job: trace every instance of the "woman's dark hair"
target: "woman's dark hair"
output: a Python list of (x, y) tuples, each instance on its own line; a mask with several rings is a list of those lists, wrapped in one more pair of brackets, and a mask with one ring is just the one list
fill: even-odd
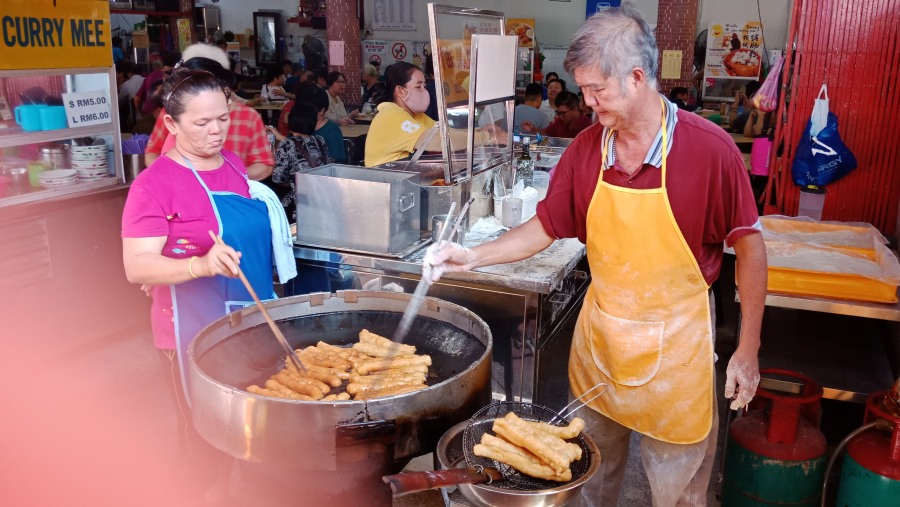
[(329, 100), (326, 91), (313, 82), (311, 81), (306, 81), (298, 84), (296, 88), (296, 99), (299, 101), (305, 101), (311, 104), (317, 108), (317, 111), (327, 110), (329, 106)]
[(291, 132), (307, 135), (312, 135), (315, 129), (318, 119), (318, 114), (319, 110), (311, 103), (304, 101), (298, 101), (293, 106), (288, 116), (288, 127)]
[(405, 87), (406, 83), (410, 81), (414, 72), (422, 69), (410, 63), (401, 61), (391, 65), (387, 68), (385, 73), (386, 85), (386, 92), (379, 102), (391, 102), (395, 100), (394, 93), (397, 86)]
[(551, 75), (555, 77), (553, 78), (559, 80), (559, 77), (557, 73), (551, 71), (546, 74), (545, 78), (547, 82), (548, 85), (550, 81), (553, 81), (550, 78)]
[(270, 67), (267, 71), (267, 83), (270, 82), (276, 78), (283, 75), (282, 68), (280, 67)]
[(223, 68), (221, 64), (217, 61), (206, 57), (193, 57), (181, 63), (179, 68), (183, 68), (200, 71), (205, 71), (213, 75), (221, 82), (222, 86), (231, 89), (235, 89), (235, 77), (234, 73), (227, 69)]
[(340, 72), (336, 71), (331, 71), (333, 72), (328, 73), (326, 77), (326, 85), (330, 88), (337, 80), (342, 79), (347, 80), (344, 74)]
[(221, 81), (208, 71), (190, 69), (182, 67), (174, 70), (172, 76), (165, 81), (163, 89), (163, 100), (166, 112), (177, 121), (186, 109), (189, 100), (206, 91), (218, 91), (226, 95)]

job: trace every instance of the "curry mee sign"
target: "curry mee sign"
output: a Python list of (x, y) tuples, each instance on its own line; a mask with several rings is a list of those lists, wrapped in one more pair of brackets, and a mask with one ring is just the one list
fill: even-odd
[(0, 69), (68, 68), (77, 67), (107, 67), (112, 65), (112, 54), (110, 30), (109, 3), (95, 0), (3, 0), (3, 8), (0, 14)]

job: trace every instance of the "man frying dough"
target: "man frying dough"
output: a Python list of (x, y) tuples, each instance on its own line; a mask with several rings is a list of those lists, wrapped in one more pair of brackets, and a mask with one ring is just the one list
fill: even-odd
[(766, 256), (754, 199), (740, 152), (725, 132), (703, 118), (680, 110), (657, 92), (658, 49), (650, 27), (631, 6), (594, 14), (575, 35), (564, 63), (598, 121), (578, 135), (560, 159), (545, 199), (539, 203), (536, 216), (498, 239), (470, 249), (454, 244), (432, 245), (425, 259), (423, 276), (436, 280), (444, 273), (521, 260), (545, 249), (557, 238), (577, 237), (585, 244), (592, 277), (573, 337), (569, 363), (570, 397), (578, 396), (602, 382), (610, 389), (579, 413), (602, 454), (601, 471), (581, 489), (581, 506), (615, 506), (618, 499), (632, 430), (641, 434), (641, 457), (650, 483), (654, 506), (704, 506), (715, 452), (718, 421), (715, 398), (713, 301), (709, 288), (719, 275), (725, 243), (737, 253), (736, 276), (741, 295), (741, 336), (726, 370), (725, 394), (734, 409), (745, 406), (753, 397), (759, 380), (757, 356), (767, 277)]

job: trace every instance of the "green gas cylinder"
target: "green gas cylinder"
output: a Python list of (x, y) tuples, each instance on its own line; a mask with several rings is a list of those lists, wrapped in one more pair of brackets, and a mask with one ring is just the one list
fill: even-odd
[(755, 507), (775, 505), (783, 506), (814, 507), (818, 505), (826, 467), (826, 439), (818, 429), (822, 388), (811, 379), (801, 374), (784, 370), (769, 369), (760, 371), (763, 376), (790, 379), (793, 386), (799, 380), (802, 384), (797, 394), (775, 392), (761, 387), (757, 389), (756, 397), (745, 414), (731, 423), (726, 445), (722, 497), (722, 507)]

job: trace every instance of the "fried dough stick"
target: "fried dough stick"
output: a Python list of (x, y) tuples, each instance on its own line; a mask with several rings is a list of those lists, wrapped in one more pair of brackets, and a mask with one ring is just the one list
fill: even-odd
[(256, 385), (252, 385), (247, 388), (249, 393), (275, 398), (288, 399), (313, 400), (313, 398), (295, 393), (293, 396), (282, 392), (260, 387)]
[(426, 388), (427, 386), (423, 384), (416, 385), (405, 385), (392, 387), (388, 387), (383, 389), (369, 390), (361, 392), (354, 396), (354, 400), (364, 400), (396, 395), (402, 394), (419, 390)]
[(341, 378), (342, 375), (349, 379), (349, 373), (321, 366), (310, 364), (304, 364), (306, 371), (301, 373), (289, 358), (285, 361), (285, 368), (288, 372), (297, 377), (307, 377), (317, 380), (333, 387), (340, 387), (342, 383)]
[(383, 370), (386, 372), (393, 372), (385, 375), (360, 375), (356, 373), (351, 373), (349, 379), (350, 383), (368, 383), (372, 384), (400, 379), (406, 380), (410, 383), (424, 383), (427, 378), (426, 372), (402, 370)]
[(352, 382), (347, 385), (346, 392), (352, 395), (355, 395), (362, 392), (384, 390), (388, 388), (403, 386), (422, 386), (425, 382), (398, 377), (400, 378), (388, 379), (372, 383), (359, 382), (355, 383)]
[(323, 351), (338, 355), (339, 356), (352, 362), (364, 359), (369, 359), (371, 357), (359, 351), (349, 347), (341, 347), (329, 344), (325, 342), (319, 341), (315, 347)]
[(345, 401), (350, 400), (350, 394), (345, 392), (341, 392), (343, 393), (329, 395), (318, 401)]
[(486, 433), (481, 437), (481, 443), (474, 446), (473, 450), (475, 455), (504, 463), (529, 476), (541, 479), (563, 482), (571, 480), (572, 476), (570, 468), (566, 467), (562, 472), (558, 472), (527, 450)]
[(534, 421), (523, 420), (523, 422), (534, 429), (552, 434), (562, 439), (569, 439), (577, 437), (584, 428), (585, 424), (584, 420), (576, 417), (566, 426), (557, 426), (552, 424)]
[(310, 363), (324, 367), (328, 367), (343, 371), (349, 370), (353, 365), (351, 361), (342, 357), (337, 354), (324, 351), (314, 346), (309, 347), (296, 351), (298, 355), (305, 364)]
[(272, 378), (293, 391), (316, 399), (320, 399), (330, 391), (330, 387), (323, 383), (313, 379), (293, 376), (286, 370), (282, 370)]
[(514, 444), (529, 450), (549, 465), (558, 473), (562, 473), (575, 458), (570, 450), (565, 447), (570, 444), (556, 436), (534, 430), (518, 418), (505, 418), (495, 419), (492, 429), (497, 435)]
[(555, 436), (539, 430), (535, 430), (532, 426), (529, 426), (529, 422), (520, 418), (514, 413), (511, 412), (506, 414), (505, 419), (516, 424), (521, 425), (523, 429), (527, 429), (533, 432), (538, 436), (547, 438), (548, 442), (552, 440), (554, 445), (558, 445), (563, 452), (570, 458), (570, 462), (576, 460), (580, 460), (582, 456), (582, 452), (581, 447), (576, 444), (564, 442), (560, 445), (557, 440), (553, 440), (550, 438)]
[(400, 368), (406, 368), (410, 366), (424, 365), (431, 366), (431, 358), (427, 355), (413, 355), (411, 356), (398, 356), (391, 358), (380, 358), (365, 360), (358, 363), (356, 367), (357, 373), (365, 375), (376, 371)]
[[(371, 332), (364, 328), (359, 334), (359, 339), (361, 343), (366, 343), (393, 350), (398, 350), (400, 355), (411, 355), (416, 353), (416, 347), (411, 345), (399, 343)], [(399, 354), (391, 354), (395, 356)]]
[(352, 345), (353, 349), (372, 357), (394, 357), (402, 355), (410, 355), (410, 353), (395, 347), (384, 347), (371, 343), (359, 342)]

